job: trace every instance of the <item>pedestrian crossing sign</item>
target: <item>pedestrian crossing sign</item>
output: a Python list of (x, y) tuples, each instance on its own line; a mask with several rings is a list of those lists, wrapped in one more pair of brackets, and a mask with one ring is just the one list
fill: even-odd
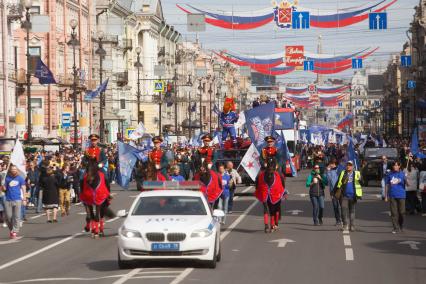
[(165, 86), (164, 81), (154, 81), (154, 91), (157, 92), (164, 92), (165, 90)]

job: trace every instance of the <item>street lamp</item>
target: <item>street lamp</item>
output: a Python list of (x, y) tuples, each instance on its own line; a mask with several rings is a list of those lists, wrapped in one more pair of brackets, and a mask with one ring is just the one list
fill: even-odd
[(77, 115), (77, 75), (78, 75), (76, 63), (76, 47), (80, 44), (78, 39), (77, 38), (76, 28), (79, 22), (75, 19), (71, 19), (73, 20), (70, 20), (69, 24), (72, 30), (71, 34), (71, 38), (67, 45), (72, 45), (73, 51), (73, 83), (72, 87), (73, 91), (73, 104), (74, 112), (73, 110), (74, 116), (73, 122), (74, 124), (74, 149), (77, 150), (78, 148), (78, 129), (77, 124), (78, 120)]
[[(102, 31), (98, 31), (97, 34), (99, 46), (97, 50), (96, 49), (95, 54), (99, 55), (100, 61), (99, 75), (100, 79), (100, 84), (104, 83), (103, 82), (103, 60), (106, 55), (106, 51), (103, 48), (102, 41), (104, 37), (104, 32)], [(105, 132), (104, 127), (104, 110), (105, 106), (104, 91), (100, 92), (100, 110), (99, 108), (100, 114), (100, 141), (104, 143), (104, 136)]]
[(140, 59), (141, 47), (137, 46), (135, 50), (137, 55), (137, 60), (134, 64), (134, 65), (137, 69), (137, 120), (138, 124), (141, 122), (140, 111), (141, 90), (140, 87), (140, 68), (144, 67), (143, 66), (140, 61)]
[(26, 82), (27, 88), (27, 139), (30, 140), (32, 139), (32, 119), (31, 114), (32, 116), (31, 97), (31, 82), (30, 63), (29, 40), (29, 34), (32, 27), (30, 10), (32, 6), (32, 0), (24, 0), (23, 4), (26, 10), (25, 19), (26, 20), (22, 23), (21, 27), (26, 30), (26, 40), (27, 46), (26, 50), (27, 66)]

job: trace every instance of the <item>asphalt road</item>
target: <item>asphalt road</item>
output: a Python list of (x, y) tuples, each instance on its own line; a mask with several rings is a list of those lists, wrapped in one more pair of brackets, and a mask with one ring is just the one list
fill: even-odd
[[(109, 220), (106, 226), (106, 237), (95, 241), (81, 231), (84, 220), (83, 207), (74, 204), (71, 216), (64, 217), (56, 224), (47, 224), (45, 216), (37, 215), (30, 211), (28, 218), (21, 231), (22, 238), (15, 241), (8, 241), (8, 229), (0, 228), (0, 283), (173, 283), (345, 283), (426, 283), (426, 217), (416, 216), (407, 216), (405, 233), (392, 235), (388, 204), (380, 200), (378, 187), (365, 188), (365, 197), (356, 207), (357, 231), (352, 233), (342, 233), (336, 229), (330, 200), (327, 195), (324, 226), (313, 227), (311, 213), (312, 207), (304, 185), (307, 171), (300, 173), (298, 178), (287, 178), (287, 185), (290, 195), (283, 208), (284, 215), (278, 232), (266, 235), (263, 231), (262, 207), (252, 196), (244, 194), (235, 201), (234, 213), (228, 217), (222, 233), (222, 260), (214, 271), (191, 262), (160, 262), (146, 263), (129, 270), (119, 270), (116, 262), (117, 256), (116, 234), (122, 220), (117, 218)], [(128, 209), (137, 193), (134, 191), (124, 191), (114, 186), (113, 210)], [(253, 187), (240, 187), (239, 192), (253, 192)]]

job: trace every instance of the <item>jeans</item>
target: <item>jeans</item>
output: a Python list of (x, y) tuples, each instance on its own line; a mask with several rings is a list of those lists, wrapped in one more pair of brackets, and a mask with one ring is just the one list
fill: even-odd
[(426, 192), (421, 192), (422, 206), (422, 213), (425, 214), (426, 214)]
[(405, 199), (390, 198), (390, 205), (391, 217), (394, 230), (403, 229), (404, 220), (405, 208)]
[(37, 189), (36, 191), (36, 186), (34, 185), (35, 186), (30, 186), (30, 197), (29, 202), (33, 204), (35, 204)]
[(20, 219), (21, 220), (27, 219), (26, 218), (26, 206), (22, 204), (21, 204)]
[(385, 196), (385, 189), (386, 183), (385, 185), (385, 180), (386, 179), (382, 178), (381, 183), (381, 195), (384, 200)]
[(108, 173), (108, 178), (110, 185), (114, 180), (115, 182), (115, 170), (110, 170)]
[(414, 214), (416, 211), (420, 212), (420, 202), (417, 195), (417, 191), (406, 191), (406, 209), (410, 214)]
[(231, 187), (233, 188), (230, 188), (230, 194), (228, 204), (228, 212), (233, 211), (233, 202), (235, 191), (235, 187)]
[[(340, 200), (341, 209), (342, 213), (342, 217), (343, 225), (346, 226), (350, 225), (351, 226), (355, 226), (355, 210), (356, 200), (352, 199), (353, 198), (342, 197)], [(349, 225), (348, 222), (348, 218), (349, 220)]]
[(342, 219), (341, 208), (340, 203), (338, 199), (334, 197), (332, 197), (332, 203), (334, 212), (335, 220), (336, 218), (336, 223), (342, 223)]
[(223, 127), (222, 134), (222, 144), (224, 144), (228, 136), (228, 133), (231, 138), (234, 144), (238, 143), (237, 142), (236, 137), (236, 132), (235, 127), (231, 126), (233, 127)]
[(223, 210), (225, 214), (221, 221), (225, 224), (226, 214), (228, 214), (228, 207), (230, 198), (228, 197), (220, 197), (218, 205), (218, 209)]
[(313, 208), (313, 220), (315, 225), (319, 224), (317, 223), (322, 223), (323, 214), (324, 206), (324, 196), (310, 196)]
[(19, 201), (5, 201), (5, 205), (6, 221), (10, 231), (13, 232), (18, 233), (19, 231), (19, 225), (21, 214), (22, 200), (17, 200)]
[(43, 206), (42, 202), (43, 196), (43, 190), (39, 188), (38, 193), (38, 198), (36, 206), (37, 206), (36, 209), (36, 213), (41, 213), (43, 208), (42, 206)]

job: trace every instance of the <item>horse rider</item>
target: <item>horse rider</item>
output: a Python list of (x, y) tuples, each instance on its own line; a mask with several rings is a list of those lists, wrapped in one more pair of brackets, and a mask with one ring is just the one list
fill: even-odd
[(213, 139), (211, 135), (210, 134), (206, 134), (201, 137), (201, 139), (203, 142), (203, 146), (199, 147), (199, 148), (197, 152), (200, 158), (201, 158), (201, 162), (204, 163), (204, 160), (207, 164), (209, 169), (210, 169), (214, 166), (215, 154), (215, 148), (211, 146), (210, 147), (210, 143)]

